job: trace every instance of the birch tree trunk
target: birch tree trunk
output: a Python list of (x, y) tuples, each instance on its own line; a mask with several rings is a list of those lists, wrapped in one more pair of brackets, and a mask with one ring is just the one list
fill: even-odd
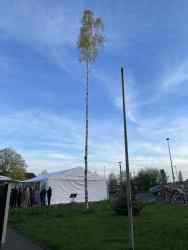
[(84, 156), (85, 164), (85, 169), (84, 173), (85, 183), (85, 204), (87, 209), (89, 207), (88, 200), (88, 111), (89, 101), (88, 103), (89, 97), (89, 64), (87, 59), (86, 66), (86, 110), (85, 108), (86, 114), (85, 113), (86, 117), (85, 132), (85, 158)]

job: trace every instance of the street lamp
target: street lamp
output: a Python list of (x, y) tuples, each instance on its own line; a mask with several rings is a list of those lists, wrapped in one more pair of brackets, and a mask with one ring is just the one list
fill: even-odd
[(175, 183), (175, 178), (173, 166), (172, 157), (170, 146), (169, 142), (170, 138), (166, 138), (167, 144), (168, 146), (169, 156), (171, 168), (172, 173), (173, 183)]

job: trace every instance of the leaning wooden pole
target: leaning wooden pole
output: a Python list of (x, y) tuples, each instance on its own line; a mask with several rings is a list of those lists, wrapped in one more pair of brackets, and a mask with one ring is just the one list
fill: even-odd
[(125, 96), (124, 77), (124, 70), (122, 66), (121, 71), (122, 90), (122, 95), (123, 113), (124, 132), (124, 142), (125, 150), (126, 168), (126, 176), (127, 184), (126, 188), (127, 192), (127, 198), (128, 216), (128, 221), (129, 245), (129, 250), (134, 250), (134, 236), (133, 217), (133, 211), (132, 204), (131, 187), (130, 176), (129, 167), (129, 163), (128, 144), (127, 130), (126, 111)]

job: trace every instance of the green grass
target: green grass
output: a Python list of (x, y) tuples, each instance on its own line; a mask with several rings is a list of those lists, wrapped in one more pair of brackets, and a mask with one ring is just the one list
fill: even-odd
[[(127, 249), (127, 218), (124, 216), (118, 216), (113, 213), (109, 204), (104, 202), (92, 204), (92, 209), (86, 213), (82, 205), (78, 204), (73, 206), (69, 205), (52, 207), (43, 209), (38, 208), (30, 209), (23, 209), (12, 211), (10, 215), (10, 225), (25, 234), (36, 242), (43, 246), (47, 246), (53, 250), (123, 250)], [(140, 215), (135, 218), (135, 250), (188, 250), (188, 206), (168, 205), (159, 205), (153, 204), (145, 207)]]

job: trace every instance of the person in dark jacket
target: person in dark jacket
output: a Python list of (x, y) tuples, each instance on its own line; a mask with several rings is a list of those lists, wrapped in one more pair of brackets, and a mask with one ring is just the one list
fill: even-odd
[(17, 199), (18, 191), (16, 187), (14, 187), (13, 190), (13, 208), (16, 208), (17, 206)]
[(22, 189), (20, 188), (18, 189), (17, 200), (17, 205), (20, 209), (21, 206), (22, 198)]
[(14, 208), (14, 189), (11, 189), (10, 200), (10, 208)]
[(50, 207), (51, 203), (52, 189), (50, 186), (47, 191), (48, 207), (49, 205)]
[(34, 201), (34, 191), (32, 187), (29, 188), (30, 196), (30, 207), (33, 207)]
[(43, 187), (40, 192), (40, 197), (41, 207), (45, 206), (46, 204), (46, 191), (45, 187)]

